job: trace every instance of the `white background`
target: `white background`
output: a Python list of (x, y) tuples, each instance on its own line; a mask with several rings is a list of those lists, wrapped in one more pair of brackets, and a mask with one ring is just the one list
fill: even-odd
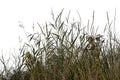
[(62, 10), (60, 9), (64, 8), (67, 16), (69, 9), (73, 13), (72, 16), (75, 17), (77, 16), (77, 10), (78, 10), (81, 16), (83, 22), (86, 24), (88, 19), (92, 19), (92, 14), (94, 10), (95, 12), (95, 22), (96, 26), (100, 25), (100, 28), (103, 28), (107, 22), (106, 15), (107, 10), (109, 14), (111, 20), (115, 18), (114, 17), (115, 10), (116, 8), (116, 28), (119, 33), (120, 27), (119, 29), (120, 23), (120, 7), (119, 0), (0, 0), (0, 53), (1, 51), (0, 56), (3, 54), (7, 54), (4, 56), (9, 56), (11, 52), (14, 48), (16, 51), (19, 47), (19, 35), (22, 39), (23, 38), (24, 32), (19, 26), (18, 28), (19, 22), (19, 21), (22, 22), (26, 29), (26, 31), (30, 31), (32, 26), (33, 22), (35, 23), (39, 22), (40, 24), (44, 24), (45, 22), (50, 20), (51, 16), (51, 10), (52, 8), (55, 14), (56, 14)]

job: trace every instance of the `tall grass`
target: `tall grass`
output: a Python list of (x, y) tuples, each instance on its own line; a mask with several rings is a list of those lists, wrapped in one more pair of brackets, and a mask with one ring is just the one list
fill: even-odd
[[(22, 61), (20, 66), (13, 70), (12, 74), (9, 79), (12, 80), (119, 80), (120, 78), (120, 58), (119, 60), (120, 55), (119, 51), (120, 49), (119, 40), (112, 31), (112, 21), (109, 20), (109, 16), (107, 12), (107, 21), (104, 32), (108, 34), (108, 39), (104, 38), (104, 35), (98, 34), (97, 33), (94, 29), (94, 11), (93, 13), (92, 22), (87, 24), (85, 27), (81, 25), (81, 17), (79, 22), (69, 22), (69, 19), (70, 13), (65, 20), (62, 20), (63, 9), (58, 15), (55, 19), (53, 12), (52, 15), (53, 21), (47, 23), (43, 26), (41, 26), (38, 22), (37, 25), (39, 28), (39, 32), (31, 33), (30, 32), (27, 36), (28, 40), (23, 46), (21, 50), (21, 57)], [(0, 74), (3, 76), (5, 75)], [(115, 21), (114, 19), (113, 22)]]

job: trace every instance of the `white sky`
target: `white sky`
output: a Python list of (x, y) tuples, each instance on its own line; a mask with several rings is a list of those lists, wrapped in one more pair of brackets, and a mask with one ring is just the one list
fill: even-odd
[(46, 22), (44, 21), (49, 21), (51, 17), (50, 18), (51, 12), (50, 12), (52, 8), (56, 15), (63, 7), (67, 13), (66, 14), (67, 16), (68, 11), (71, 10), (73, 14), (77, 15), (77, 13), (76, 11), (78, 10), (84, 23), (86, 24), (88, 19), (91, 19), (93, 11), (94, 9), (95, 13), (95, 22), (97, 26), (104, 27), (104, 26), (106, 22), (106, 11), (108, 11), (110, 15), (110, 19), (113, 19), (114, 17), (115, 8), (116, 8), (117, 16), (116, 21), (116, 25), (118, 31), (120, 28), (119, 29), (120, 23), (119, 25), (120, 17), (120, 7), (119, 0), (0, 0), (0, 50), (4, 50), (2, 51), (5, 52), (7, 51), (9, 54), (10, 49), (14, 49), (12, 48), (18, 49), (19, 47), (19, 39), (18, 41), (19, 36), (24, 35), (23, 30), (18, 27), (19, 24), (18, 21), (24, 22), (23, 23), (26, 28), (28, 32), (32, 26), (33, 22), (37, 23), (38, 21), (40, 24), (44, 24)]

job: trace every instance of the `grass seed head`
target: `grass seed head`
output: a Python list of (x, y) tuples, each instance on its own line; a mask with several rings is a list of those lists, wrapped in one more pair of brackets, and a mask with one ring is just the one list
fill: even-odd
[(31, 58), (31, 55), (29, 51), (25, 53), (25, 58)]

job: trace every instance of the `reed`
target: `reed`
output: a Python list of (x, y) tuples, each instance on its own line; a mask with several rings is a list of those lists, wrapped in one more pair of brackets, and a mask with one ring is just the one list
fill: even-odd
[[(107, 13), (107, 21), (104, 31), (108, 35), (107, 37), (109, 38), (104, 38), (105, 36), (94, 31), (94, 11), (93, 14), (92, 18), (92, 22), (87, 24), (86, 25), (85, 27), (80, 24), (82, 24), (81, 19), (78, 23), (78, 21), (69, 22), (69, 20), (70, 12), (68, 15), (63, 21), (62, 19), (62, 15), (64, 11), (63, 9), (58, 15), (55, 19), (53, 12), (52, 15), (53, 21), (47, 23), (43, 26), (41, 26), (38, 22), (36, 27), (39, 27), (39, 32), (31, 33), (30, 32), (27, 36), (28, 41), (24, 44), (21, 50), (21, 59), (22, 59), (19, 67), (13, 70), (15, 71), (10, 74), (12, 74), (9, 80), (119, 80), (120, 78), (120, 58), (119, 60), (120, 54), (119, 52), (120, 50), (119, 40), (112, 31), (112, 27), (114, 27), (115, 26), (111, 24), (116, 20), (110, 21), (109, 18), (109, 14)], [(4, 66), (4, 61), (1, 60), (1, 61)], [(2, 74), (1, 72), (1, 76), (5, 76)], [(4, 68), (5, 70), (5, 65)]]

